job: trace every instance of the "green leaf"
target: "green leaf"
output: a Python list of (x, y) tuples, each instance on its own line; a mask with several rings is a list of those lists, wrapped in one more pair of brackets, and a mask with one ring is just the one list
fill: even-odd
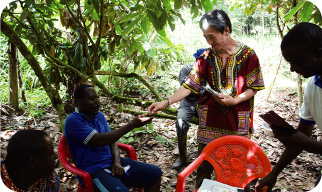
[(168, 37), (164, 36), (159, 37), (169, 46), (172, 47), (173, 45), (171, 41)]
[(317, 9), (313, 16), (314, 20), (315, 23), (321, 25), (322, 25), (322, 17), (321, 12)]
[(122, 35), (122, 30), (120, 26), (121, 25), (116, 25), (115, 27), (115, 31), (116, 31), (118, 35)]
[(174, 8), (176, 9), (180, 9), (181, 8), (183, 4), (183, 0), (175, 0), (174, 3)]
[(91, 17), (92, 17), (94, 21), (99, 21), (100, 19), (96, 11), (94, 9), (91, 13)]
[(163, 136), (159, 135), (158, 135), (154, 138), (158, 141), (163, 142), (167, 142), (167, 141)]
[(147, 125), (149, 130), (153, 131), (153, 125), (154, 124), (150, 123)]
[(125, 36), (131, 32), (135, 29), (135, 26), (136, 28), (141, 19), (143, 19), (144, 15), (142, 15), (138, 17), (135, 21), (131, 22), (131, 24), (123, 31), (123, 35)]
[(161, 29), (163, 30), (159, 30), (158, 32), (162, 37), (166, 37), (166, 34), (165, 29)]
[(130, 143), (134, 142), (134, 138), (132, 137), (131, 136), (128, 140), (129, 144)]
[(306, 1), (303, 1), (287, 13), (285, 17), (284, 16), (285, 21), (287, 21), (297, 13), (303, 6)]
[(145, 34), (148, 34), (148, 18), (146, 17), (144, 17), (141, 23), (141, 28)]
[(210, 1), (211, 0), (202, 0), (202, 4), (205, 11), (207, 12), (212, 10), (213, 8), (212, 9), (212, 5)]
[(172, 7), (170, 3), (170, 0), (162, 0), (162, 3), (166, 9), (167, 10), (172, 10)]
[(138, 12), (136, 13), (135, 13), (127, 15), (120, 20), (119, 23), (123, 23), (131, 20), (134, 18), (135, 18), (143, 13)]
[(22, 22), (27, 18), (28, 14), (28, 9), (24, 9), (20, 16), (20, 19), (19, 17), (20, 22)]
[(157, 52), (155, 48), (151, 48), (150, 50), (146, 51), (147, 56), (151, 58), (154, 58)]
[(97, 14), (100, 13), (100, 5), (99, 0), (92, 0), (92, 2), (94, 6), (95, 10)]
[(167, 12), (163, 11), (165, 12), (162, 12), (162, 13), (158, 20), (159, 20), (159, 24), (160, 30), (159, 31), (163, 29), (166, 24), (167, 20)]
[(170, 15), (169, 14), (167, 18), (168, 22), (168, 23), (172, 32), (173, 31), (175, 30), (175, 19)]
[(153, 25), (156, 30), (158, 31), (162, 29), (164, 27), (161, 27), (159, 22), (158, 19), (157, 14), (150, 10), (147, 10), (147, 13), (150, 21)]
[(133, 40), (133, 43), (136, 49), (141, 53), (145, 52), (144, 51), (144, 50), (141, 43), (140, 43), (135, 40)]
[(306, 1), (303, 8), (301, 12), (301, 17), (303, 22), (308, 22), (310, 19), (311, 18), (314, 7), (314, 4), (310, 2)]

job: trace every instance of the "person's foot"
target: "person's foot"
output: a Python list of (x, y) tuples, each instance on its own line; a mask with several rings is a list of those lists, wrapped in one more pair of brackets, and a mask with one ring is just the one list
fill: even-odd
[(172, 169), (174, 169), (178, 171), (185, 165), (187, 161), (185, 157), (181, 157), (181, 155), (174, 164), (173, 163)]

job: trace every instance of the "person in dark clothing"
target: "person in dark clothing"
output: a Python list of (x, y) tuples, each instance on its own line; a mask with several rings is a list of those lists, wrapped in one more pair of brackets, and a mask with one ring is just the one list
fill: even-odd
[[(198, 116), (196, 110), (199, 98), (200, 98), (201, 94), (200, 93), (198, 94), (192, 93), (185, 98), (181, 100), (179, 106), (177, 110), (177, 119), (175, 124), (176, 126), (178, 142), (179, 156), (179, 157), (175, 163), (173, 164), (172, 169), (179, 170), (186, 164), (187, 160), (187, 133), (189, 129), (190, 125), (190, 122), (193, 116)], [(182, 67), (179, 73), (179, 77), (178, 78), (180, 85), (181, 86), (182, 86), (184, 82), (185, 82), (191, 71), (193, 66), (193, 64), (187, 64)], [(197, 59), (206, 49), (198, 49), (194, 55), (193, 56)]]

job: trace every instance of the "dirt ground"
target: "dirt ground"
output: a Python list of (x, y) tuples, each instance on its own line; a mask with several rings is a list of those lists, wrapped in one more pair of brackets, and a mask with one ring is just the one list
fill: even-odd
[[(175, 162), (178, 155), (177, 144), (175, 140), (176, 134), (174, 120), (154, 119), (153, 124), (154, 134), (137, 134), (135, 142), (132, 143), (135, 149), (139, 161), (154, 164), (160, 167), (164, 173), (162, 177), (162, 186), (161, 188), (163, 192), (174, 191), (178, 172), (171, 169), (173, 163)], [(268, 111), (273, 110), (286, 119), (291, 125), (296, 126), (298, 122), (298, 117), (297, 98), (294, 94), (290, 94), (288, 90), (281, 90), (273, 93), (269, 101), (267, 101), (260, 96), (255, 98), (254, 123), (255, 133), (251, 139), (260, 145), (270, 159), (272, 166), (274, 166), (279, 158), (283, 150), (283, 145), (276, 139), (265, 134), (263, 128), (262, 121), (258, 115)], [(6, 148), (7, 142), (11, 135), (20, 129), (30, 128), (31, 129), (41, 129), (47, 131), (53, 139), (56, 151), (59, 140), (62, 134), (58, 127), (56, 112), (51, 108), (46, 109), (47, 113), (40, 119), (35, 119), (27, 115), (14, 112), (10, 106), (1, 105), (1, 159), (6, 152)], [(279, 175), (278, 181), (273, 191), (307, 191), (313, 189), (322, 166), (321, 156), (314, 154), (303, 152), (300, 156)], [(102, 99), (102, 106), (109, 106), (109, 110), (102, 110), (110, 123), (111, 127), (117, 128), (123, 125), (131, 119), (132, 115), (128, 114), (118, 113), (116, 104), (107, 102), (107, 99)], [(74, 175), (68, 172), (61, 166), (57, 160), (56, 170), (61, 177), (62, 187), (64, 191), (76, 191), (77, 185), (77, 180)], [(188, 163), (192, 162), (197, 156), (196, 125), (192, 125), (188, 133), (189, 136), (188, 141)], [(187, 191), (194, 191), (194, 183), (195, 173), (187, 179), (186, 188)], [(321, 141), (321, 133), (316, 128), (312, 137)], [(156, 135), (160, 135), (167, 140), (162, 141), (154, 139)], [(172, 106), (177, 108), (177, 105)]]

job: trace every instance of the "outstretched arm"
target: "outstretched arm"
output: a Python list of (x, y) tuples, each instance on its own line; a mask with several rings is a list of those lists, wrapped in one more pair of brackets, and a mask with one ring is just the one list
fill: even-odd
[[(171, 96), (170, 95), (169, 100), (164, 100), (160, 102), (158, 102), (151, 104), (148, 108), (148, 112), (152, 114), (156, 114), (159, 111), (161, 111), (167, 107), (167, 106), (177, 102), (181, 100), (187, 96), (191, 93), (191, 90), (188, 89), (183, 86), (180, 86), (178, 90)], [(170, 99), (170, 104), (169, 102)]]
[(110, 145), (118, 141), (122, 136), (130, 131), (135, 128), (140, 127), (152, 122), (152, 118), (146, 117), (145, 118), (146, 113), (145, 115), (140, 115), (136, 117), (130, 122), (126, 125), (120, 128), (113, 131), (102, 133), (97, 133), (90, 139), (89, 144), (97, 146), (101, 146)]

